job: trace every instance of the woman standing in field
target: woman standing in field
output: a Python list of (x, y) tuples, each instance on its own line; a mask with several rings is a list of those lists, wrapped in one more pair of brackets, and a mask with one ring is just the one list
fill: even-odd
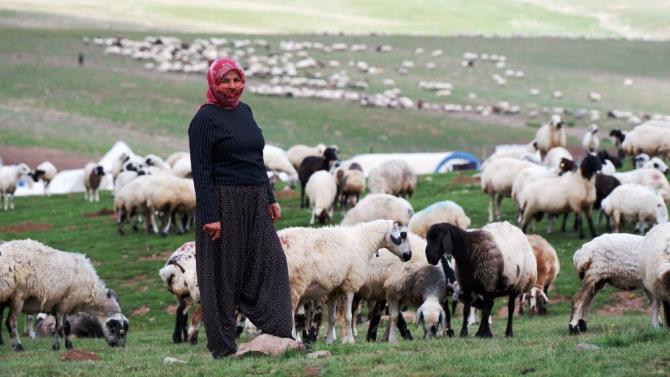
[(292, 311), (286, 258), (273, 225), (281, 216), (281, 210), (275, 199), (267, 176), (263, 158), (264, 138), (254, 119), (250, 107), (239, 100), (245, 87), (245, 78), (242, 68), (232, 59), (217, 59), (210, 65), (207, 74), (207, 103), (201, 106), (191, 122), (189, 129), (189, 141), (193, 176), (196, 193), (196, 226), (197, 276), (201, 297), (202, 315), (207, 337), (207, 348), (216, 359), (235, 353), (235, 310), (238, 309), (266, 334), (290, 338), (292, 334)]

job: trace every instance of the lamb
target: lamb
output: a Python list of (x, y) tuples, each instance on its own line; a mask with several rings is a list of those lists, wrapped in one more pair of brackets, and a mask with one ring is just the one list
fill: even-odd
[(424, 239), (428, 230), (433, 224), (446, 222), (454, 225), (464, 230), (469, 229), (471, 222), (470, 218), (465, 213), (462, 207), (453, 201), (447, 200), (435, 203), (414, 214), (411, 219), (408, 227), (410, 231)]
[[(200, 295), (196, 272), (196, 261), (195, 242), (191, 241), (182, 245), (172, 254), (159, 273), (161, 280), (168, 291), (176, 296), (178, 304), (176, 312), (176, 321), (172, 339), (174, 343), (180, 343), (187, 340), (192, 345), (197, 344), (198, 333), (201, 322)], [(188, 311), (195, 305), (191, 326), (186, 328), (188, 320)]]
[(49, 195), (48, 187), (51, 182), (58, 172), (55, 166), (49, 161), (45, 161), (38, 165), (35, 169), (32, 175), (34, 181), (37, 182), (40, 178), (44, 183), (44, 194)]
[(337, 152), (335, 149), (328, 147), (324, 152), (323, 157), (307, 156), (302, 162), (298, 170), (298, 175), (301, 186), (301, 208), (304, 208), (306, 204), (305, 199), (305, 187), (311, 175), (315, 172), (321, 170), (329, 171), (332, 165), (338, 160)]
[(668, 212), (662, 197), (651, 189), (642, 185), (629, 183), (617, 186), (606, 198), (602, 200), (602, 211), (613, 220), (615, 232), (620, 232), (625, 221), (633, 221), (637, 222), (636, 227), (643, 236), (647, 223), (656, 224), (668, 222)]
[(651, 229), (642, 242), (637, 271), (645, 289), (651, 298), (652, 304), (651, 322), (654, 327), (659, 327), (659, 306), (662, 305), (664, 314), (663, 323), (670, 328), (670, 253), (668, 250), (670, 243), (670, 224), (665, 223), (657, 225)]
[(347, 335), (341, 340), (345, 343), (354, 343), (352, 328), (352, 304), (355, 292), (364, 284), (370, 259), (380, 249), (385, 247), (405, 261), (411, 259), (411, 251), (407, 238), (406, 228), (402, 227), (390, 220), (376, 220), (371, 222), (348, 226), (340, 226), (321, 228), (290, 228), (279, 231), (278, 235), (287, 258), (290, 281), (293, 315), (302, 301), (328, 296), (329, 302), (329, 326), (326, 343), (330, 344), (334, 341), (335, 304), (339, 295), (346, 295), (345, 316)]
[(300, 166), (305, 158), (309, 156), (319, 157), (323, 157), (326, 147), (324, 144), (319, 144), (313, 147), (309, 147), (301, 144), (297, 144), (288, 149), (286, 153), (289, 160), (293, 165), (295, 169), (299, 169)]
[(334, 177), (329, 172), (321, 170), (314, 173), (309, 179), (305, 188), (306, 194), (309, 200), (311, 210), (310, 225), (313, 225), (317, 217), (320, 224), (324, 224), (329, 223), (332, 219), (337, 193), (337, 185)]
[(582, 145), (586, 153), (592, 153), (596, 152), (599, 146), (599, 139), (597, 135), (598, 130), (598, 126), (595, 124), (590, 124), (589, 131), (585, 133), (582, 139)]
[(56, 318), (56, 329), (52, 349), (57, 351), (60, 347), (60, 333), (64, 329), (66, 349), (72, 349), (69, 329), (63, 326), (64, 315), (85, 312), (94, 315), (101, 326), (107, 343), (112, 347), (125, 346), (128, 328), (128, 321), (121, 311), (116, 294), (99, 279), (91, 263), (84, 255), (56, 250), (38, 242), (29, 239), (6, 242), (0, 245), (0, 303), (9, 306), (7, 325), (11, 333), (13, 351), (23, 351), (17, 328), (17, 317), (20, 313), (35, 314), (42, 312), (51, 312)]
[(496, 200), (495, 218), (501, 218), (501, 203), (504, 197), (510, 197), (512, 191), (513, 183), (518, 174), (524, 169), (537, 166), (532, 162), (509, 158), (499, 158), (490, 162), (482, 173), (480, 182), (483, 192), (489, 195), (489, 213), (488, 222), (494, 221), (494, 198)]
[(293, 189), (296, 187), (298, 176), (297, 170), (289, 160), (285, 151), (278, 147), (270, 145), (265, 145), (263, 152), (263, 159), (267, 169), (274, 172), (285, 172), (289, 177), (289, 186)]
[(670, 184), (665, 176), (657, 170), (652, 168), (641, 168), (630, 171), (613, 174), (619, 180), (621, 184), (632, 183), (640, 184), (652, 189), (659, 193), (663, 198), (666, 203), (670, 202)]
[(667, 159), (670, 155), (670, 130), (646, 125), (639, 125), (632, 130), (625, 133), (617, 129), (612, 131), (611, 135), (617, 138), (621, 142), (620, 147), (623, 152), (629, 156), (634, 156), (640, 153), (645, 153), (651, 156), (659, 156)]
[(355, 207), (348, 211), (341, 222), (342, 225), (351, 225), (381, 219), (389, 219), (404, 225), (408, 225), (414, 213), (413, 207), (407, 200), (386, 194), (369, 194)]
[(638, 261), (641, 254), (644, 237), (630, 234), (604, 234), (586, 243), (576, 251), (573, 257), (573, 263), (582, 281), (582, 285), (575, 295), (572, 302), (572, 312), (569, 324), (569, 333), (576, 334), (587, 331), (587, 318), (589, 308), (595, 295), (608, 283), (619, 289), (632, 290), (642, 287), (642, 279), (638, 269)]
[[(479, 328), (476, 337), (492, 337), (489, 320), (495, 297), (508, 296), (508, 318), (506, 332), (507, 337), (513, 337), (512, 324), (516, 298), (519, 295), (532, 289), (535, 284), (537, 276), (537, 264), (527, 238), (518, 228), (506, 222), (489, 223), (480, 230), (466, 231), (447, 223), (432, 225), (427, 234), (426, 256), (429, 263), (435, 266), (443, 255), (454, 256), (456, 277), (463, 294), (462, 298), (464, 305), (463, 318), (469, 318), (471, 305), (482, 309), (483, 313)], [(460, 335), (467, 336), (467, 321), (464, 320)]]
[(522, 212), (522, 224), (524, 232), (534, 216), (539, 213), (546, 213), (550, 215), (564, 214), (571, 211), (575, 213), (577, 226), (579, 230), (579, 237), (584, 238), (581, 216), (581, 212), (585, 212), (592, 238), (596, 236), (591, 217), (591, 209), (596, 199), (595, 180), (596, 173), (601, 169), (601, 161), (595, 154), (590, 154), (581, 162), (579, 171), (566, 173), (559, 177), (538, 180), (527, 185), (522, 194), (523, 200), (521, 204)]
[(556, 147), (566, 147), (566, 133), (564, 127), (564, 123), (561, 118), (561, 116), (557, 114), (552, 114), (550, 124), (543, 124), (536, 133), (535, 139), (537, 142), (537, 148), (540, 153), (542, 160), (550, 149)]
[(105, 174), (104, 168), (100, 165), (98, 165), (92, 162), (85, 164), (84, 171), (85, 200), (92, 202), (99, 202), (99, 189), (102, 178)]
[(0, 166), (0, 197), (3, 201), (3, 210), (6, 211), (15, 209), (14, 199), (14, 195), (19, 179), (23, 176), (29, 175), (31, 171), (30, 167), (24, 163), (21, 163), (17, 165), (8, 165)]
[[(538, 235), (532, 234), (527, 236), (530, 245), (534, 254), (537, 264), (537, 278), (535, 284), (528, 293), (522, 296), (522, 303), (527, 295), (529, 299), (529, 305), (531, 312), (536, 312), (540, 314), (547, 314), (546, 306), (548, 303), (548, 291), (552, 283), (556, 281), (557, 276), (560, 271), (560, 265), (556, 251), (546, 239)], [(520, 309), (524, 306), (521, 304)]]
[(558, 167), (563, 159), (574, 161), (572, 154), (566, 149), (562, 147), (554, 147), (549, 150), (546, 155), (543, 161), (544, 165), (550, 168), (554, 168)]
[(362, 168), (359, 164), (354, 162), (346, 165), (338, 167), (332, 172), (336, 179), (338, 191), (338, 201), (341, 207), (348, 209), (354, 206), (359, 202), (360, 196), (364, 193), (366, 186), (366, 179)]
[(381, 164), (372, 168), (369, 173), (368, 178), (368, 188), (370, 193), (384, 193), (393, 195), (397, 195), (404, 198), (410, 198), (416, 188), (417, 180), (416, 174), (412, 168), (404, 161), (400, 160), (388, 160)]

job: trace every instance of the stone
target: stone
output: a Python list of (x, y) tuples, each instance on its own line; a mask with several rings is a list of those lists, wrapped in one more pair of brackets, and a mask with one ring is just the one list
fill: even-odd
[(165, 365), (182, 364), (186, 364), (186, 361), (182, 360), (172, 357), (165, 357), (163, 361), (164, 366)]
[(313, 359), (324, 358), (328, 358), (332, 356), (331, 352), (326, 350), (320, 350), (322, 351), (318, 351), (307, 354), (307, 358)]
[(597, 345), (588, 343), (580, 343), (575, 347), (579, 350), (596, 350), (600, 348)]
[(233, 355), (237, 358), (256, 355), (264, 355), (276, 357), (282, 355), (288, 350), (298, 350), (303, 351), (305, 348), (303, 343), (289, 338), (282, 338), (267, 334), (263, 334), (258, 336), (248, 343), (243, 343), (239, 345), (237, 353)]

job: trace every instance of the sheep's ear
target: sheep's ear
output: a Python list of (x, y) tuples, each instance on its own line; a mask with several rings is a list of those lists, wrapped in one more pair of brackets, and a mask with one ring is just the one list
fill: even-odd
[(442, 232), (441, 235), (441, 242), (443, 250), (443, 253), (450, 255), (452, 254), (453, 247), (453, 243), (451, 238), (451, 234), (448, 232)]

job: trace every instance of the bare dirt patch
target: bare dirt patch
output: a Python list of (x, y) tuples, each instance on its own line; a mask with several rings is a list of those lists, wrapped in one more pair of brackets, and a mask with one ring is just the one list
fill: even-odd
[(480, 183), (480, 178), (478, 177), (474, 177), (467, 175), (459, 175), (455, 177), (454, 177), (452, 181), (454, 184), (471, 185), (479, 185)]
[(289, 198), (298, 197), (299, 195), (298, 191), (289, 189), (290, 190), (279, 190), (274, 193), (276, 198)]
[(168, 305), (164, 310), (166, 314), (171, 315), (175, 315), (177, 311), (177, 305)]
[(96, 353), (82, 350), (83, 349), (74, 348), (69, 350), (62, 355), (60, 359), (62, 361), (101, 361), (101, 359)]
[(133, 311), (131, 315), (134, 316), (143, 316), (149, 313), (150, 309), (146, 304), (144, 306), (143, 304), (140, 308), (133, 310)]
[(145, 274), (141, 274), (125, 281), (123, 284), (126, 287), (131, 287), (139, 285), (143, 285), (145, 286), (152, 281), (152, 278)]
[(51, 230), (53, 226), (52, 224), (37, 223), (33, 223), (26, 221), (16, 225), (11, 225), (0, 227), (0, 233), (14, 233), (33, 232), (37, 231), (38, 232), (42, 232)]
[(154, 254), (142, 256), (138, 257), (138, 261), (165, 261), (171, 256), (174, 251), (168, 250), (169, 251), (164, 251)]
[(650, 306), (647, 299), (644, 295), (640, 295), (636, 292), (624, 291), (613, 293), (617, 300), (617, 303), (605, 305), (597, 311), (598, 315), (620, 315), (626, 312), (634, 311), (647, 314), (651, 314)]
[(91, 218), (95, 217), (112, 216), (114, 215), (114, 211), (110, 209), (106, 208), (103, 208), (98, 211), (94, 212), (88, 212), (83, 214), (84, 217)]
[(53, 148), (39, 147), (26, 147), (6, 145), (0, 145), (0, 149), (2, 152), (2, 158), (5, 164), (17, 164), (22, 162), (27, 164), (31, 167), (35, 167), (42, 162), (46, 161), (50, 161), (60, 170), (83, 168), (85, 164), (92, 160), (85, 156), (67, 152)]

